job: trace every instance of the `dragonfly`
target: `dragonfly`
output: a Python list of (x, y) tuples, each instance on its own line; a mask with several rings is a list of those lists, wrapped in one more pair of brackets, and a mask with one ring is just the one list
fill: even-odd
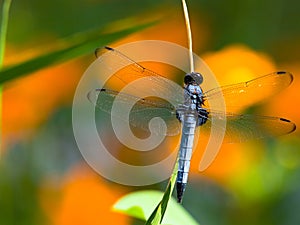
[[(183, 80), (184, 86), (178, 88), (167, 81), (166, 77), (156, 72), (145, 67), (114, 48), (108, 47), (100, 48), (95, 51), (97, 57), (110, 57), (110, 62), (119, 65), (122, 69), (113, 74), (113, 78), (117, 79), (126, 85), (137, 79), (143, 78), (150, 82), (150, 85), (144, 86), (138, 85), (133, 87), (131, 91), (121, 92), (106, 88), (102, 88), (91, 90), (88, 94), (88, 99), (98, 108), (107, 113), (111, 113), (111, 107), (115, 99), (118, 98), (118, 103), (126, 107), (130, 102), (134, 101), (135, 103), (131, 109), (128, 121), (131, 126), (149, 131), (148, 121), (154, 117), (161, 117), (167, 125), (167, 130), (159, 127), (154, 131), (160, 135), (164, 135), (169, 136), (181, 134), (181, 141), (178, 153), (178, 168), (176, 184), (177, 196), (177, 201), (181, 204), (188, 180), (188, 176), (192, 154), (195, 131), (200, 127), (208, 132), (211, 128), (213, 119), (218, 118), (225, 121), (226, 126), (218, 128), (223, 129), (225, 134), (224, 139), (227, 142), (241, 142), (253, 139), (258, 139), (268, 137), (274, 137), (290, 133), (296, 129), (296, 125), (288, 119), (277, 117), (235, 113), (236, 107), (244, 107), (261, 101), (274, 95), (291, 84), (293, 80), (292, 74), (288, 72), (282, 71), (275, 72), (244, 82), (218, 87), (205, 91), (202, 90), (201, 85), (206, 76), (196, 72), (186, 73)], [(220, 110), (214, 108), (208, 103), (221, 97), (225, 98), (226, 110)], [(172, 104), (168, 101), (164, 101), (160, 98), (143, 98), (134, 94), (147, 93), (150, 89), (152, 93), (157, 93), (157, 96), (163, 96), (167, 99), (172, 99)]]

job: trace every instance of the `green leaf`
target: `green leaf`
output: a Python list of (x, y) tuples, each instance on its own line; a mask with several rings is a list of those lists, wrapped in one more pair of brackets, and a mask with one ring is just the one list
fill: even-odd
[[(179, 225), (185, 224), (194, 225), (198, 224), (188, 213), (183, 207), (172, 198), (172, 193), (176, 182), (178, 163), (176, 163), (171, 177), (167, 186), (166, 190), (163, 195), (158, 191), (140, 191), (129, 194), (120, 199), (117, 203), (113, 206), (114, 210), (121, 212), (139, 219), (146, 220), (147, 217), (148, 219), (144, 225), (159, 225), (162, 221), (166, 224)], [(165, 210), (169, 204), (168, 211)], [(160, 204), (156, 205), (158, 201)], [(156, 208), (153, 210), (154, 206)]]
[[(113, 206), (114, 210), (131, 216), (140, 219), (145, 220), (153, 214), (152, 210), (160, 199), (163, 197), (163, 193), (158, 191), (150, 190), (145, 191), (140, 191), (129, 194), (123, 197)], [(175, 199), (171, 198), (168, 205), (168, 209), (165, 213), (163, 219), (163, 224), (174, 225), (180, 225), (184, 224), (193, 225), (199, 225), (192, 217), (182, 206), (181, 204), (177, 203)], [(162, 208), (163, 208), (162, 204), (156, 205), (156, 212), (151, 222), (148, 220), (147, 224), (160, 224), (162, 216)]]
[(72, 59), (78, 57), (88, 54), (92, 54), (97, 47), (106, 45), (111, 42), (115, 41), (130, 34), (150, 26), (154, 24), (154, 22), (146, 23), (147, 24), (138, 25), (115, 32), (111, 33), (103, 33), (101, 34), (98, 30), (87, 33), (79, 34), (70, 37), (63, 40), (63, 43), (68, 43), (70, 44), (54, 51), (37, 57), (16, 65), (11, 67), (5, 68), (0, 72), (0, 84), (22, 76), (36, 71), (46, 67)]

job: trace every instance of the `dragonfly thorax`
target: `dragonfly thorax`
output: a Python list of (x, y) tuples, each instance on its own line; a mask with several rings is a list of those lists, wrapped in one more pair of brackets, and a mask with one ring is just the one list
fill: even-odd
[(185, 115), (190, 114), (194, 114), (197, 118), (197, 126), (203, 125), (207, 120), (208, 114), (207, 110), (203, 108), (202, 108), (204, 100), (203, 99), (203, 94), (202, 90), (200, 86), (193, 82), (194, 83), (187, 84), (184, 89), (184, 98), (185, 102), (177, 108), (176, 113), (177, 118), (181, 123), (183, 120)]

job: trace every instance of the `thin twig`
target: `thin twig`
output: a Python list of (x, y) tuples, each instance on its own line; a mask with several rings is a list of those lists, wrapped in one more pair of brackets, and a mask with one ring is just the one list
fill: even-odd
[(190, 62), (190, 72), (194, 72), (194, 62), (193, 57), (192, 40), (192, 34), (191, 30), (189, 17), (187, 5), (185, 0), (182, 0), (183, 9), (184, 13), (186, 26), (188, 39), (189, 54)]

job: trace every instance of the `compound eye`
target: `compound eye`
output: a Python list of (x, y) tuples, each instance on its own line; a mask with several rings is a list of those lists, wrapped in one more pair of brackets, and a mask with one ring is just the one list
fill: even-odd
[(184, 82), (186, 85), (191, 84), (195, 81), (194, 80), (190, 74), (186, 74), (184, 78)]
[(203, 76), (199, 73), (197, 72), (194, 72), (186, 74), (184, 78), (184, 82), (187, 86), (189, 84), (196, 83), (198, 85), (202, 84), (203, 80)]
[(198, 85), (201, 85), (203, 82), (203, 77), (200, 73), (196, 72), (194, 74), (193, 72), (193, 77), (195, 81)]

